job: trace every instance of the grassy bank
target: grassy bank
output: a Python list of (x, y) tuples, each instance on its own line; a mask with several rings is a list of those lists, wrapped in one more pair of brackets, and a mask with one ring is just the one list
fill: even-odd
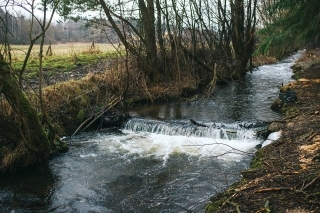
[[(180, 82), (169, 81), (147, 84), (147, 79), (137, 69), (133, 68), (129, 70), (124, 69), (125, 63), (125, 59), (115, 58), (108, 58), (86, 68), (84, 72), (84, 77), (77, 79), (71, 79), (47, 86), (43, 91), (45, 106), (46, 110), (54, 123), (59, 126), (61, 130), (61, 134), (70, 134), (75, 131), (80, 124), (90, 117), (94, 117), (111, 103), (116, 100), (120, 100), (116, 108), (120, 110), (121, 106), (130, 105), (140, 102), (150, 102), (162, 100), (171, 100), (186, 97), (198, 90), (198, 82), (195, 78), (189, 77), (180, 78)], [(36, 93), (31, 92), (33, 103), (37, 106), (39, 105)], [(133, 62), (128, 62), (133, 66)], [(98, 72), (92, 71), (98, 69)], [(73, 71), (77, 72), (78, 68)]]
[(206, 206), (206, 213), (219, 212), (284, 212), (291, 213), (320, 212), (320, 165), (319, 161), (320, 157), (320, 107), (319, 109), (320, 98), (319, 94), (320, 88), (320, 48), (312, 51), (308, 51), (294, 66), (294, 75), (299, 81), (283, 86), (282, 93), (290, 90), (295, 92), (298, 98), (296, 102), (288, 104), (281, 104), (281, 110), (284, 115), (283, 119), (275, 122), (270, 125), (270, 131), (282, 131), (281, 137), (273, 143), (259, 150), (253, 160), (249, 169), (241, 173), (243, 177), (241, 181), (231, 186), (225, 192), (211, 198), (211, 202)]

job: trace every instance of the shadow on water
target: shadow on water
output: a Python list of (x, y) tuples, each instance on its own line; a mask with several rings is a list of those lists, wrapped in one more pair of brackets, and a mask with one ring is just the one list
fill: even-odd
[(47, 209), (51, 206), (51, 197), (58, 183), (56, 176), (52, 174), (51, 170), (48, 165), (45, 165), (40, 168), (32, 168), (27, 171), (19, 171), (12, 175), (1, 176), (0, 187), (0, 212), (46, 212), (51, 209)]

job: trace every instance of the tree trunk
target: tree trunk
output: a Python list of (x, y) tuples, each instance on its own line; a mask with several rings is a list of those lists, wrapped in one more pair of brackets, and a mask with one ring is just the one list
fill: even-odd
[(248, 0), (246, 6), (247, 6), (246, 15), (246, 19), (245, 16), (244, 4), (243, 0), (236, 0), (230, 1), (231, 13), (232, 35), (232, 45), (234, 50), (236, 66), (232, 76), (239, 77), (245, 73), (247, 64), (254, 50), (254, 35), (256, 19), (255, 14), (257, 0)]
[[(121, 41), (129, 52), (136, 56), (143, 71), (148, 76), (150, 80), (154, 80), (159, 67), (158, 59), (157, 46), (156, 31), (155, 14), (155, 10), (153, 0), (147, 0), (147, 4), (142, 0), (138, 0), (139, 8), (141, 12), (142, 29), (138, 29), (132, 25), (132, 23), (120, 15), (118, 15), (109, 8), (104, 0), (97, 0), (100, 4), (104, 12), (113, 28)], [(143, 53), (140, 53), (140, 49), (135, 48), (126, 38), (124, 34), (120, 29), (113, 16), (118, 19), (124, 22), (134, 33), (139, 39), (144, 49)]]
[[(40, 122), (37, 112), (30, 103), (25, 93), (20, 89), (18, 81), (11, 71), (7, 63), (0, 57), (0, 85), (3, 87), (1, 92), (9, 103), (14, 114), (15, 120), (5, 120), (0, 116), (0, 121), (1, 125), (7, 122), (8, 126), (5, 128), (0, 128), (0, 135), (17, 145), (2, 157), (2, 161), (0, 167), (0, 171), (12, 170), (14, 166), (27, 166), (41, 162), (49, 157), (50, 152), (52, 148), (51, 144)], [(15, 127), (12, 132), (15, 135), (11, 135), (6, 132), (10, 128)]]
[(159, 55), (158, 59), (159, 65), (158, 70), (160, 75), (165, 76), (165, 54), (166, 54), (165, 50), (163, 34), (163, 25), (162, 21), (163, 21), (161, 16), (162, 16), (160, 1), (161, 0), (156, 0), (157, 16), (157, 38), (159, 46)]
[(156, 74), (158, 70), (158, 58), (157, 49), (156, 36), (155, 15), (155, 11), (154, 4), (153, 0), (147, 0), (147, 4), (145, 4), (144, 0), (139, 0), (139, 8), (141, 11), (141, 19), (143, 26), (143, 32), (145, 41), (145, 45), (147, 61), (147, 66), (149, 70), (147, 70), (148, 75), (151, 81), (154, 81), (156, 78)]

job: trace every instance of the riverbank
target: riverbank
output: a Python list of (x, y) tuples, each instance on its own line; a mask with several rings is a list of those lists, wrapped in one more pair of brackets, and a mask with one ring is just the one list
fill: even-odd
[[(118, 113), (122, 106), (131, 106), (137, 104), (150, 102), (193, 99), (194, 94), (206, 92), (208, 96), (213, 92), (215, 85), (221, 83), (218, 78), (214, 85), (207, 80), (201, 79), (189, 74), (181, 75), (179, 79), (173, 80), (168, 80), (159, 82), (147, 83), (148, 80), (137, 69), (133, 61), (128, 61), (124, 58), (109, 58), (87, 66), (81, 66), (71, 70), (63, 75), (53, 75), (46, 83), (43, 94), (47, 111), (53, 122), (59, 126), (60, 133), (70, 135), (84, 122), (91, 117), (96, 117), (104, 109), (108, 109), (102, 114), (107, 114), (107, 110), (111, 113)], [(257, 56), (252, 60), (255, 67), (265, 64), (275, 63), (275, 59), (270, 57), (265, 57)], [(225, 76), (224, 69), (217, 69), (218, 75)], [(109, 109), (110, 103), (118, 103)], [(126, 68), (126, 63), (130, 64), (127, 72)], [(37, 86), (37, 79), (32, 79), (35, 83)], [(226, 80), (231, 80), (227, 77)]]
[(270, 131), (281, 131), (281, 137), (272, 143), (258, 150), (248, 170), (242, 172), (242, 180), (239, 182), (230, 186), (228, 190), (211, 198), (209, 203), (206, 207), (206, 213), (217, 212), (285, 212), (289, 213), (320, 212), (320, 147), (320, 97), (319, 93), (320, 89), (320, 49), (316, 49), (311, 51), (307, 51), (296, 63), (293, 67), (294, 71), (294, 76), (297, 81), (284, 86), (281, 90), (283, 92), (290, 90), (295, 92), (297, 96), (297, 101), (290, 103), (281, 105), (281, 110), (284, 115), (283, 119), (272, 123), (269, 127)]

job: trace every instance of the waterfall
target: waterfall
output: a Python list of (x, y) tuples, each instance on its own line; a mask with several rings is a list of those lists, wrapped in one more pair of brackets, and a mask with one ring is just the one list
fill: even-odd
[(256, 128), (244, 128), (242, 124), (228, 124), (216, 123), (206, 124), (202, 126), (193, 124), (189, 121), (174, 121), (166, 122), (164, 121), (150, 120), (134, 118), (128, 121), (123, 129), (138, 132), (146, 132), (166, 135), (175, 136), (199, 137), (203, 137), (216, 139), (231, 140), (245, 140), (258, 138), (255, 129)]

